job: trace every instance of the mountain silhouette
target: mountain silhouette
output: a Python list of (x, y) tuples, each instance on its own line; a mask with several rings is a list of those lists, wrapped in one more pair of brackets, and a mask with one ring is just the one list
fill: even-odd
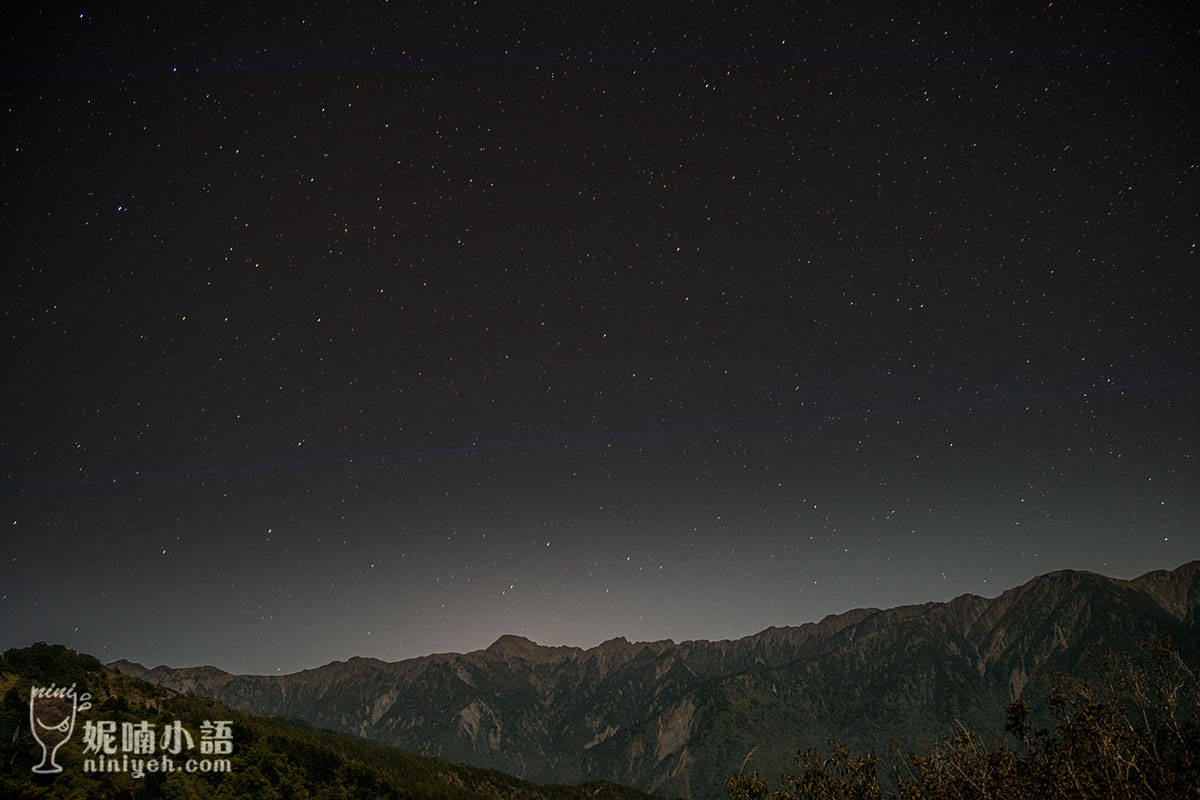
[(1005, 705), (1018, 698), (1040, 698), (1052, 672), (1084, 674), (1103, 653), (1128, 651), (1143, 640), (1173, 636), (1181, 653), (1192, 660), (1200, 650), (1200, 560), (1126, 581), (1083, 571), (1062, 570), (1037, 577), (992, 599), (967, 594), (948, 601), (885, 609), (857, 609), (796, 627), (772, 627), (738, 640), (630, 642), (617, 637), (590, 649), (548, 646), (507, 634), (482, 651), (433, 655), (396, 662), (359, 657), (284, 676), (234, 675), (212, 667), (150, 669), (124, 660), (110, 664), (121, 672), (171, 689), (207, 696), (245, 712), (288, 715), (317, 725), (443, 759), (497, 769), (537, 782), (615, 781), (655, 794), (705, 800), (723, 798), (724, 777), (741, 770), (786, 764), (797, 747), (824, 746), (834, 736), (860, 751), (923, 746), (960, 723), (996, 736)]

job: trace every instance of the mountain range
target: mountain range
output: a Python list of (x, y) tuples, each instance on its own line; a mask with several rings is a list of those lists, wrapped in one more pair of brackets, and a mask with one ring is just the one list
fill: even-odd
[(1200, 560), (1169, 571), (1155, 571), (1129, 581), (1070, 570), (1048, 573), (990, 599), (966, 594), (952, 600), (886, 609), (858, 609), (795, 627), (772, 627), (738, 640), (630, 642), (618, 637), (589, 649), (543, 646), (518, 636), (503, 636), (483, 651), (432, 655), (395, 662), (360, 657), (284, 676), (234, 675), (212, 667), (150, 669), (124, 660), (109, 665), (128, 675), (181, 692), (197, 693), (249, 713), (286, 715), (326, 728), (450, 761), (497, 769), (536, 782), (614, 781), (659, 795), (704, 800), (724, 798), (724, 778), (745, 769), (771, 772), (787, 766), (795, 749), (826, 745), (833, 736), (861, 751), (922, 747), (960, 724), (999, 737), (1007, 703), (1044, 694), (1052, 673), (1085, 674), (1105, 652), (1126, 652), (1143, 640), (1169, 638), (1191, 664), (1200, 654)]
[[(181, 694), (128, 676), (102, 665), (96, 658), (57, 645), (37, 644), (0, 653), (0, 798), (27, 800), (168, 800), (181, 797), (196, 800), (512, 800), (661, 800), (612, 783), (592, 782), (571, 786), (534, 785), (494, 770), (449, 764), (343, 734), (317, 730), (300, 721), (247, 715), (197, 695)], [(38, 774), (30, 768), (43, 760), (43, 750), (32, 729), (31, 690), (40, 686), (77, 687), (90, 697), (91, 707), (81, 708), (55, 758), (62, 772)], [(123, 732), (135, 726), (157, 732), (174, 725), (202, 736), (198, 750), (189, 738), (177, 754), (142, 740), (140, 749), (131, 750), (132, 737)], [(214, 758), (220, 751), (204, 751), (203, 732), (208, 720), (223, 720), (232, 735), (225, 764), (219, 769), (186, 769), (185, 760)], [(96, 740), (89, 749), (87, 727), (98, 730), (106, 724), (114, 727), (109, 751)], [(149, 763), (174, 754), (174, 769), (155, 768)], [(94, 768), (108, 753), (107, 768)]]

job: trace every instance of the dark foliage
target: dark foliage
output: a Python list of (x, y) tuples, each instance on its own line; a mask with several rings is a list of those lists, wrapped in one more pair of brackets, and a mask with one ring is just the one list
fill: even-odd
[(1026, 700), (1009, 704), (1007, 728), (1015, 746), (988, 746), (979, 735), (963, 726), (925, 752), (892, 759), (890, 788), (881, 787), (875, 754), (856, 759), (836, 740), (827, 759), (815, 750), (797, 752), (798, 774), (784, 773), (782, 788), (773, 792), (758, 774), (730, 776), (725, 787), (730, 800), (1099, 800), (1200, 799), (1200, 684), (1194, 670), (1170, 642), (1145, 644), (1135, 653), (1107, 657), (1089, 681), (1060, 675), (1050, 679), (1052, 690), (1043, 702), (1049, 728), (1030, 723), (1031, 707)]

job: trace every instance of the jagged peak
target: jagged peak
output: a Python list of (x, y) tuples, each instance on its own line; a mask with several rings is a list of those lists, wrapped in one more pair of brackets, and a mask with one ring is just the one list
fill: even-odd
[(519, 635), (511, 634), (503, 634), (485, 650), (488, 652), (507, 652), (515, 650), (527, 650), (530, 648), (541, 648), (542, 646), (527, 638)]
[(625, 636), (617, 636), (604, 641), (585, 652), (607, 661), (617, 660), (619, 661), (632, 658), (647, 648), (655, 648), (654, 643), (642, 641), (630, 642)]
[(1157, 604), (1179, 619), (1185, 619), (1196, 604), (1196, 595), (1200, 593), (1200, 580), (1200, 561), (1190, 561), (1172, 570), (1153, 570), (1129, 581), (1130, 586), (1149, 595)]
[(600, 643), (597, 647), (609, 649), (629, 646), (630, 642), (625, 636), (617, 636)]
[(389, 663), (377, 658), (368, 656), (352, 656), (344, 663), (351, 664), (362, 664), (379, 665)]
[(579, 652), (579, 649), (567, 646), (548, 646), (539, 644), (523, 636), (512, 634), (506, 634), (501, 636), (482, 652), (492, 656), (496, 656), (507, 659), (518, 659), (523, 661), (541, 663), (550, 663), (557, 662)]
[(195, 675), (216, 675), (227, 676), (232, 674), (217, 667), (209, 665), (186, 667), (174, 667), (164, 664), (160, 664), (152, 668), (148, 668), (142, 664), (125, 659), (120, 659), (107, 663), (106, 666), (128, 675), (141, 678), (148, 675), (165, 674), (178, 674), (185, 673)]
[(1043, 579), (1072, 578), (1076, 576), (1087, 576), (1104, 577), (1092, 571), (1086, 570), (1080, 570), (1068, 568), (1053, 570), (1047, 573), (1032, 578), (1027, 582), (1032, 582)]
[[(635, 653), (656, 643), (639, 642), (632, 643), (624, 636), (614, 637), (590, 648), (583, 648), (565, 645), (559, 646), (542, 645), (526, 637), (514, 634), (504, 634), (483, 650), (474, 652), (510, 659), (514, 658), (528, 662), (549, 663), (583, 656), (596, 655), (607, 659), (619, 653)], [(673, 642), (668, 640), (659, 643), (669, 648), (674, 646)]]
[(160, 664), (147, 672), (152, 674), (165, 673), (173, 673), (177, 674), (184, 673), (195, 675), (235, 677), (233, 674), (212, 665), (206, 665), (190, 667), (175, 668), (164, 664)]
[(134, 678), (144, 679), (151, 671), (141, 663), (131, 661), (127, 659), (119, 659), (104, 665), (111, 669)]
[(1135, 583), (1170, 577), (1180, 580), (1189, 581), (1195, 579), (1200, 570), (1200, 560), (1194, 560), (1185, 563), (1173, 569), (1160, 569), (1150, 571), (1129, 581)]

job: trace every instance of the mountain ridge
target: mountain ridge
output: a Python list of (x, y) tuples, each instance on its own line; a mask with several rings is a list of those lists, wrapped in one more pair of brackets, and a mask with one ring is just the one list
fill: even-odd
[(313, 724), (448, 759), (495, 768), (537, 781), (570, 782), (602, 778), (656, 793), (707, 800), (719, 797), (722, 777), (738, 770), (747, 751), (788, 756), (800, 744), (821, 745), (836, 735), (863, 749), (884, 749), (883, 731), (903, 731), (913, 744), (943, 734), (959, 719), (993, 728), (998, 707), (1040, 689), (1051, 671), (1079, 671), (1100, 649), (1127, 650), (1139, 639), (1181, 635), (1190, 651), (1200, 652), (1196, 624), (1200, 598), (1200, 560), (1126, 580), (1078, 570), (1060, 570), (1031, 579), (990, 599), (967, 593), (943, 602), (851, 610), (797, 626), (772, 626), (740, 639), (631, 642), (619, 636), (590, 648), (542, 645), (520, 636), (506, 634), (484, 649), (436, 654), (393, 662), (358, 657), (283, 676), (234, 675), (212, 667), (148, 669), (128, 661), (114, 662), (114, 668), (173, 689), (205, 695), (249, 712), (293, 715)]

